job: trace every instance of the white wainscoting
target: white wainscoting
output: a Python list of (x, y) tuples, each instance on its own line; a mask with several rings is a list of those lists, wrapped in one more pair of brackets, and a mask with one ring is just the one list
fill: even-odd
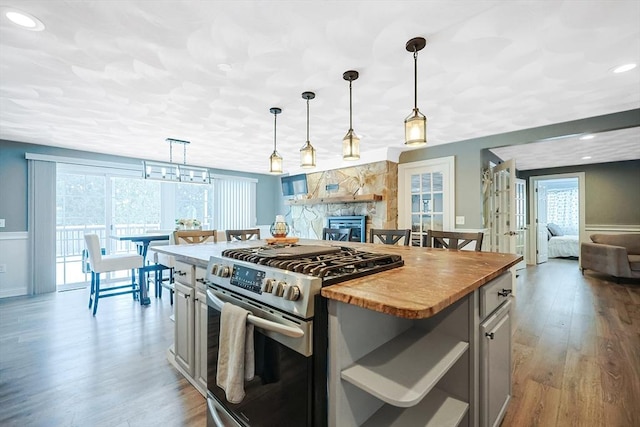
[(27, 294), (28, 261), (27, 257), (28, 249), (28, 232), (0, 232), (0, 264), (6, 265), (6, 273), (0, 273), (0, 298), (18, 296)]
[(640, 225), (617, 225), (595, 224), (585, 224), (585, 232), (583, 237), (581, 240), (586, 242), (590, 242), (590, 235), (595, 234), (619, 234), (636, 233), (640, 233)]

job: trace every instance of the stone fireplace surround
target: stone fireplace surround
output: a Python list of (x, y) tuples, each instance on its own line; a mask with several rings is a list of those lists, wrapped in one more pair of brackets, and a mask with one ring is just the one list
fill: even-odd
[[(398, 164), (390, 161), (382, 161), (368, 164), (326, 171), (307, 174), (309, 194), (303, 204), (289, 204), (285, 200), (285, 205), (288, 209), (286, 219), (291, 227), (290, 236), (296, 236), (301, 238), (322, 239), (322, 229), (326, 226), (328, 217), (337, 216), (366, 215), (366, 236), (371, 228), (397, 228), (397, 178)], [(353, 201), (345, 202), (341, 200), (332, 203), (331, 198), (343, 198), (358, 195), (364, 196), (373, 194), (383, 196), (381, 201)], [(337, 186), (337, 190), (330, 190)]]

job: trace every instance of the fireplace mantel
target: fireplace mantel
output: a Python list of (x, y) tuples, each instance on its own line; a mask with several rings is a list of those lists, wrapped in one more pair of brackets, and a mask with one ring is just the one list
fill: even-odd
[(350, 203), (358, 203), (376, 201), (382, 201), (384, 196), (376, 194), (366, 194), (364, 195), (342, 196), (305, 199), (297, 199), (285, 200), (285, 205), (306, 205), (327, 204)]

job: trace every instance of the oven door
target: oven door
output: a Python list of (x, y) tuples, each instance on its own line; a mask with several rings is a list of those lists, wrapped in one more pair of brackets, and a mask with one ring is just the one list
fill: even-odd
[[(207, 352), (208, 420), (208, 426), (229, 426), (272, 427), (288, 425), (297, 426), (312, 426), (313, 387), (312, 320), (300, 320), (242, 296), (210, 284), (207, 294), (208, 311)], [(250, 321), (254, 324), (255, 376), (251, 381), (244, 381), (245, 396), (241, 403), (233, 404), (226, 400), (224, 391), (216, 385), (216, 379), (219, 343), (221, 306), (230, 302), (251, 312)]]

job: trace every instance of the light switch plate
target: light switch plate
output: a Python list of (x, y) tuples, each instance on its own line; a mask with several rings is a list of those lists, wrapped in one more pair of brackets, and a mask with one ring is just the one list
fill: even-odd
[(5, 226), (5, 219), (0, 219), (0, 228), (4, 228)]
[(465, 217), (463, 216), (456, 216), (455, 223), (456, 221), (456, 225), (464, 225), (465, 223)]

